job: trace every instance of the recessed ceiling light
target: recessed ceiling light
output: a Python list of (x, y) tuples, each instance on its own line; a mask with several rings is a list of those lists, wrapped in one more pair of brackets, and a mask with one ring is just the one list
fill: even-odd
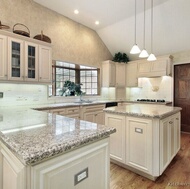
[(74, 11), (75, 14), (79, 14), (79, 12), (77, 9), (75, 10)]
[(99, 21), (96, 21), (95, 24), (98, 25), (99, 25)]

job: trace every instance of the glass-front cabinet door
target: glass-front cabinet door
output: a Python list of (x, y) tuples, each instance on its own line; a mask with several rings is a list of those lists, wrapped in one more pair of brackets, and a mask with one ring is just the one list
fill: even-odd
[(24, 71), (23, 67), (24, 61), (23, 63), (24, 57), (23, 49), (24, 45), (24, 42), (21, 40), (12, 38), (8, 38), (8, 79), (11, 80), (24, 80)]
[(37, 81), (38, 79), (38, 45), (34, 44), (35, 43), (25, 42), (25, 80), (30, 81)]

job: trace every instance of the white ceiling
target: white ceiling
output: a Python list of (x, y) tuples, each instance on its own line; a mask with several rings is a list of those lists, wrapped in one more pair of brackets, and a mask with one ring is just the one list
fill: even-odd
[[(134, 43), (134, 0), (79, 0), (40, 0), (33, 0), (36, 2), (65, 16), (97, 31), (97, 32), (112, 54), (113, 55), (119, 51), (127, 53), (131, 59), (138, 59), (138, 55), (131, 56), (129, 52)], [(154, 13), (153, 36), (153, 50), (156, 56), (161, 55), (170, 54), (182, 51), (190, 50), (190, 35), (189, 37), (190, 29), (190, 0), (154, 0)], [(142, 50), (143, 47), (143, 0), (137, 0), (137, 43)], [(145, 45), (148, 52), (150, 52), (150, 6), (151, 0), (146, 0), (146, 36)], [(72, 12), (76, 9), (80, 10), (77, 16)], [(93, 23), (97, 20), (101, 23), (98, 26)]]

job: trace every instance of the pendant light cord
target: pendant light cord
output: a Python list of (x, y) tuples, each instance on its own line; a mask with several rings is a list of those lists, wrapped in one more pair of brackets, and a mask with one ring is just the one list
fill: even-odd
[(153, 53), (153, 0), (151, 0), (151, 53)]
[(143, 45), (143, 49), (145, 49), (145, 0), (144, 1), (144, 34)]
[(136, 0), (135, 1), (135, 45), (136, 43)]

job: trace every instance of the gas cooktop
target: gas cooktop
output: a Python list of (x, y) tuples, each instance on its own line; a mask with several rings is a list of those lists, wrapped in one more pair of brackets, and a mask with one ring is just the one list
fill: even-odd
[(165, 103), (165, 100), (163, 99), (156, 99), (158, 100), (154, 99), (137, 99), (137, 101), (147, 102), (160, 103)]

